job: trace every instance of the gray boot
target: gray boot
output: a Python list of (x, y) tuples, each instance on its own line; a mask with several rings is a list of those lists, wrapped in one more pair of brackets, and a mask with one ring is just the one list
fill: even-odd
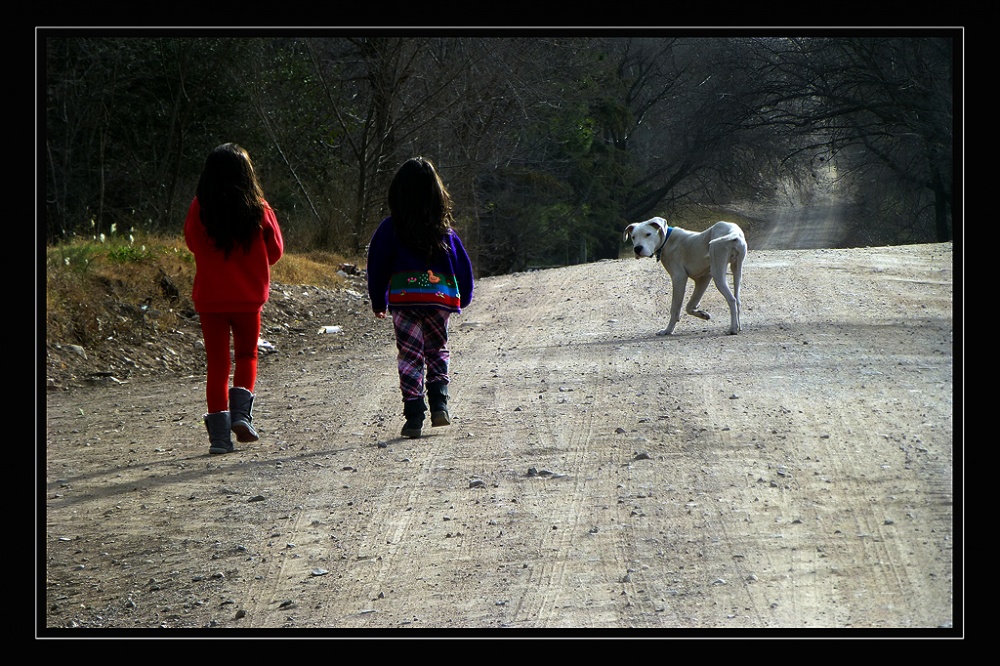
[(432, 426), (436, 427), (441, 426), (447, 426), (451, 424), (450, 417), (448, 410), (448, 384), (441, 382), (427, 383), (427, 396), (430, 407)]
[(229, 390), (229, 403), (231, 415), (231, 431), (237, 435), (237, 441), (242, 443), (259, 441), (259, 436), (252, 424), (253, 419), (252, 410), (254, 395), (246, 389), (241, 387), (234, 387)]
[(404, 401), (404, 416), (406, 420), (400, 435), (411, 438), (417, 438), (421, 437), (422, 425), (425, 417), (426, 405), (422, 398)]
[(231, 423), (229, 411), (221, 411), (204, 415), (204, 422), (210, 438), (210, 447), (209, 452), (212, 454), (223, 454), (235, 451), (230, 432)]

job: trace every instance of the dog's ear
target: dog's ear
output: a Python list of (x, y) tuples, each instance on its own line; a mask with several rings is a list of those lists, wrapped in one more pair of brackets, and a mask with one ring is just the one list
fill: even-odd
[(661, 217), (653, 217), (650, 221), (658, 227), (662, 234), (666, 235), (665, 234), (669, 225), (665, 219)]
[(630, 224), (625, 228), (624, 233), (623, 241), (629, 241), (632, 230), (638, 225), (634, 224)]

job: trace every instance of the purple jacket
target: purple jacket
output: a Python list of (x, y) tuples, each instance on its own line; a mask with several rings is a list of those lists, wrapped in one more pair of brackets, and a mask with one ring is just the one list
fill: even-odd
[(471, 303), (474, 289), (474, 279), (471, 261), (457, 233), (449, 231), (450, 251), (428, 263), (397, 241), (391, 217), (383, 220), (374, 234), (369, 245), (367, 264), (368, 290), (373, 312), (412, 307), (434, 307), (456, 313)]

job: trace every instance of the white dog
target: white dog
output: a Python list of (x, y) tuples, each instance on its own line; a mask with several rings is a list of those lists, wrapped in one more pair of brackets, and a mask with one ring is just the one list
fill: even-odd
[[(720, 221), (704, 231), (699, 233), (668, 225), (663, 218), (655, 217), (644, 222), (631, 224), (624, 230), (624, 240), (632, 242), (636, 258), (657, 257), (670, 276), (673, 289), (669, 322), (666, 328), (656, 332), (661, 336), (672, 334), (680, 316), (687, 280), (693, 279), (695, 287), (686, 308), (688, 314), (708, 320), (711, 315), (697, 308), (711, 279), (725, 298), (730, 308), (731, 320), (729, 334), (736, 334), (741, 330), (740, 313), (740, 287), (743, 263), (747, 253), (747, 246), (743, 232), (736, 224)], [(731, 291), (726, 280), (727, 264), (733, 273), (733, 290)]]

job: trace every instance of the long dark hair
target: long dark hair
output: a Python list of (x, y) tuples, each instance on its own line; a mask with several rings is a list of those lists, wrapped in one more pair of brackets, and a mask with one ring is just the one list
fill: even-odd
[(223, 252), (227, 258), (237, 244), (248, 252), (260, 228), (265, 206), (264, 196), (248, 152), (235, 143), (225, 143), (212, 150), (208, 156), (197, 189), (201, 220), (217, 248)]
[(437, 251), (447, 251), (450, 247), (448, 236), (453, 221), (451, 198), (439, 175), (430, 161), (420, 156), (406, 161), (397, 171), (388, 189), (388, 203), (393, 224), (398, 240), (414, 251), (430, 259)]

